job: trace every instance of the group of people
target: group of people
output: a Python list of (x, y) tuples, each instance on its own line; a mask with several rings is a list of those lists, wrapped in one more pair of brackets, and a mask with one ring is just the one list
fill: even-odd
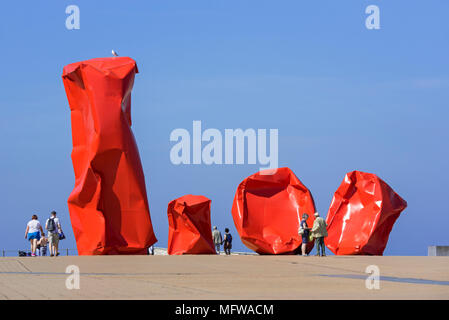
[[(59, 255), (58, 247), (60, 239), (64, 238), (64, 236), (59, 218), (56, 217), (56, 212), (52, 211), (49, 218), (46, 220), (45, 227), (47, 231), (47, 238), (42, 226), (38, 219), (37, 215), (33, 215), (31, 220), (27, 224), (25, 238), (30, 242), (31, 248), (31, 257), (36, 255), (47, 256), (47, 245), (49, 245), (51, 257)], [(315, 220), (311, 229), (306, 222), (309, 217), (307, 213), (304, 213), (300, 222), (300, 227), (298, 232), (302, 238), (301, 252), (302, 256), (307, 256), (306, 252), (307, 244), (312, 241), (316, 241), (317, 251), (317, 256), (326, 256), (325, 249), (324, 238), (327, 237), (327, 226), (325, 220), (319, 216), (319, 212), (314, 212)], [(232, 247), (232, 236), (227, 228), (225, 228), (224, 238), (221, 233), (215, 225), (212, 232), (212, 236), (216, 252), (219, 255), (222, 244), (226, 255), (230, 255)], [(154, 254), (153, 247), (150, 254)]]
[[(324, 219), (320, 216), (318, 212), (315, 212), (314, 215), (315, 219), (312, 228), (309, 228), (307, 221), (309, 217), (308, 213), (304, 213), (300, 222), (300, 227), (298, 233), (302, 236), (301, 253), (302, 256), (307, 256), (306, 249), (309, 242), (315, 241), (317, 247), (317, 251), (316, 256), (326, 256), (325, 249), (324, 238), (328, 236), (327, 229), (327, 225)], [(229, 228), (225, 228), (225, 233), (223, 239), (221, 233), (215, 225), (212, 232), (212, 236), (215, 247), (216, 253), (220, 255), (220, 249), (222, 244), (224, 246), (224, 250), (226, 255), (230, 255), (232, 246), (232, 236), (229, 232)]]
[(59, 218), (56, 217), (56, 212), (52, 211), (49, 218), (47, 219), (45, 224), (45, 228), (47, 232), (47, 238), (42, 226), (38, 219), (37, 215), (33, 215), (31, 220), (27, 224), (25, 235), (25, 239), (29, 240), (31, 247), (31, 256), (37, 256), (35, 255), (46, 256), (47, 254), (47, 245), (49, 245), (50, 253), (51, 257), (59, 255), (58, 246), (60, 238), (64, 238), (64, 236)]
[(220, 255), (220, 249), (222, 244), (226, 255), (230, 255), (231, 254), (232, 244), (232, 236), (230, 233), (228, 228), (225, 228), (225, 233), (223, 239), (221, 233), (217, 228), (216, 226), (213, 227), (212, 236), (215, 247), (216, 253)]
[(312, 241), (316, 241), (317, 251), (316, 256), (326, 256), (325, 249), (324, 238), (328, 236), (327, 229), (327, 225), (324, 219), (320, 217), (318, 212), (314, 212), (315, 219), (312, 228), (309, 228), (307, 221), (309, 217), (307, 213), (304, 213), (300, 222), (300, 227), (298, 232), (302, 237), (302, 241), (301, 250), (302, 256), (306, 256), (307, 243)]

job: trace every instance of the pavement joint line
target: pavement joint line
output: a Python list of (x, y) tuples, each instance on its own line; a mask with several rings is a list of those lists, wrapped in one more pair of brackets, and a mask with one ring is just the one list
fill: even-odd
[(15, 259), (12, 261), (15, 261), (19, 263), (24, 269), (30, 272), (32, 272), (29, 268), (24, 265), (20, 260)]
[[(449, 286), (449, 281), (431, 280), (428, 279), (410, 278), (393, 277), (387, 276), (379, 276), (379, 280), (382, 281), (397, 282), (402, 283), (417, 284), (432, 285), (436, 285)], [(326, 277), (340, 278), (355, 279), (360, 279), (364, 280), (368, 277), (365, 275), (351, 274), (343, 275), (345, 274), (339, 275), (317, 274), (317, 276)]]
[[(345, 268), (327, 266), (322, 264), (315, 264), (307, 262), (293, 262), (289, 261), (288, 263), (292, 264), (305, 265), (322, 268), (326, 268), (336, 270), (348, 272), (361, 273), (363, 274), (363, 272), (357, 270), (343, 269)], [(277, 260), (275, 261), (282, 262), (284, 261)]]
[[(192, 275), (202, 275), (207, 274), (203, 272), (199, 273), (178, 273), (180, 272), (172, 273), (164, 273), (158, 272), (160, 273), (80, 273), (80, 275), (89, 276), (141, 276), (164, 275), (177, 275), (181, 276)], [(31, 271), (27, 272), (19, 271), (0, 271), (0, 274), (8, 274), (41, 275), (67, 275), (71, 273), (59, 272), (41, 272)], [(217, 274), (215, 273), (207, 273), (210, 274)]]

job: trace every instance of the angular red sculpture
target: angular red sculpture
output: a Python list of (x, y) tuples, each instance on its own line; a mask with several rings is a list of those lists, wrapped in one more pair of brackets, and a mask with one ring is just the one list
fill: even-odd
[[(290, 169), (285, 167), (274, 171), (271, 169), (262, 171), (252, 175), (243, 180), (238, 187), (233, 201), (232, 213), (235, 225), (242, 241), (248, 248), (260, 254), (293, 254), (301, 246), (302, 240), (298, 232), (300, 219), (303, 213), (307, 213), (309, 217), (307, 221), (309, 227), (313, 226), (315, 207), (311, 193), (301, 182)], [(307, 253), (312, 250), (314, 243), (310, 241), (307, 246)]]
[(210, 212), (211, 200), (203, 196), (191, 195), (186, 195), (174, 200), (169, 203), (167, 212), (169, 224), (168, 251), (168, 255), (197, 254), (215, 254), (215, 248), (213, 243), (211, 227)]
[(326, 221), (328, 225), (328, 237), (324, 239), (326, 245), (335, 255), (382, 255), (387, 243), (389, 235), (396, 220), (407, 205), (406, 201), (396, 194), (392, 188), (374, 174), (357, 171), (353, 171), (347, 174), (335, 193), (330, 206)]
[(75, 186), (68, 200), (70, 215), (79, 255), (120, 254), (148, 254), (147, 248), (157, 241), (152, 227), (142, 167), (137, 147), (131, 128), (131, 92), (137, 67), (133, 59), (126, 57), (113, 57), (93, 59), (64, 66), (62, 77), (71, 111), (73, 151), (72, 158), (75, 175)]

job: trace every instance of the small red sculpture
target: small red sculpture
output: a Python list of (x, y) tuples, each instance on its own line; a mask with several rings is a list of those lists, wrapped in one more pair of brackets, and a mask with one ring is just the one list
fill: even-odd
[(352, 171), (346, 175), (333, 197), (326, 220), (328, 227), (328, 237), (324, 239), (326, 245), (335, 255), (382, 255), (387, 243), (389, 235), (396, 220), (400, 214), (407, 206), (407, 202), (394, 192), (392, 188), (374, 174), (357, 171)]
[(167, 213), (169, 224), (168, 251), (168, 255), (197, 254), (216, 254), (213, 242), (212, 236), (210, 214), (211, 200), (203, 196), (193, 195), (186, 195), (172, 201), (168, 205)]

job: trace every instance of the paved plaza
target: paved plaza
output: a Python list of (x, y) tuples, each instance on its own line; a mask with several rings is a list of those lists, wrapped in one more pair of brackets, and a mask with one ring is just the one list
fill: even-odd
[[(156, 256), (80, 256), (0, 258), (0, 299), (271, 299), (449, 299), (449, 257), (347, 256), (333, 256), (323, 257), (236, 255), (228, 256), (201, 255), (181, 256)], [(372, 265), (377, 266), (380, 272), (380, 289), (367, 289), (366, 280), (369, 275), (365, 272), (367, 267)], [(66, 273), (67, 267), (72, 265), (78, 267), (80, 272), (79, 289), (69, 290), (66, 285), (67, 277), (74, 275)]]

